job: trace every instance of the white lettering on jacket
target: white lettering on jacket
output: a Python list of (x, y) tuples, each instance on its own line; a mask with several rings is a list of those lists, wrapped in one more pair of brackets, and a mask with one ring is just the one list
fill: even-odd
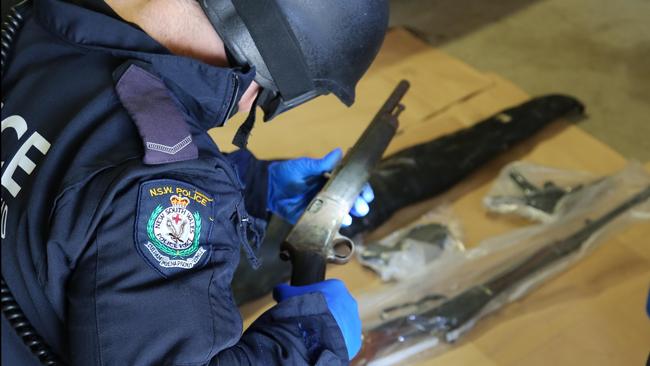
[[(17, 168), (21, 168), (27, 175), (31, 175), (37, 165), (26, 155), (32, 148), (36, 148), (42, 155), (46, 155), (51, 145), (48, 141), (37, 132), (33, 132), (24, 142), (6, 166), (3, 160), (1, 164), (3, 170), (1, 180), (2, 186), (15, 198), (19, 194), (21, 187), (14, 179), (14, 174)], [(2, 120), (1, 127), (1, 133), (4, 135), (5, 131), (14, 130), (19, 142), (27, 131), (28, 127), (24, 118), (18, 115), (12, 115)]]

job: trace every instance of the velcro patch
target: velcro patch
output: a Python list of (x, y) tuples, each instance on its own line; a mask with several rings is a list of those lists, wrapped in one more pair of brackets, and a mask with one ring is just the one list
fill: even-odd
[(136, 246), (140, 253), (150, 265), (166, 277), (180, 271), (196, 268), (207, 262), (210, 253), (207, 247), (207, 241), (213, 226), (214, 198), (190, 184), (176, 180), (168, 179), (159, 179), (142, 183), (140, 188), (135, 226)]
[(192, 139), (189, 127), (182, 114), (164, 83), (156, 76), (135, 64), (130, 64), (119, 78), (116, 87), (116, 92), (122, 104), (134, 121), (143, 140), (144, 146), (144, 163), (152, 165), (196, 159), (198, 155), (198, 150)]

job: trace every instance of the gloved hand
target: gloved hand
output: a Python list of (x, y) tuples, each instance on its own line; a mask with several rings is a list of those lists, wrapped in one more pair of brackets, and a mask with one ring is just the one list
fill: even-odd
[[(269, 175), (268, 179), (269, 183), (267, 201), (267, 206), (270, 211), (282, 217), (291, 223), (295, 224), (310, 202), (323, 186), (326, 181), (324, 174), (331, 171), (342, 158), (342, 150), (338, 147), (319, 160), (305, 157), (296, 159), (270, 163), (268, 169)], [(369, 211), (369, 204), (374, 198), (374, 194), (370, 186), (366, 185), (357, 199), (350, 213), (357, 217), (365, 216)], [(343, 220), (343, 226), (349, 226), (352, 222), (352, 217), (348, 214)]]
[(288, 298), (314, 292), (319, 292), (323, 294), (327, 303), (329, 309), (343, 335), (350, 361), (359, 351), (362, 344), (361, 333), (362, 335), (362, 329), (356, 300), (352, 297), (342, 281), (337, 279), (330, 279), (310, 285), (304, 286), (291, 286), (286, 284), (282, 284), (275, 287), (273, 292), (273, 296), (276, 301), (280, 302)]

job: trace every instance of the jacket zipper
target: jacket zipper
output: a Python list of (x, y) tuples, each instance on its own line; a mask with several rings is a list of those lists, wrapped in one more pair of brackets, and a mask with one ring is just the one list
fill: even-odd
[(239, 80), (236, 74), (233, 74), (232, 77), (233, 92), (229, 103), (229, 106), (222, 122), (222, 124), (224, 123), (230, 118), (235, 106), (237, 101), (237, 97), (239, 90)]

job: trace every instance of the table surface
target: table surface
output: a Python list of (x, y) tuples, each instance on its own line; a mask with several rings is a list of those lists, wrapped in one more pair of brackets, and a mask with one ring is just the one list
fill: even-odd
[[(650, 350), (650, 321), (644, 311), (650, 283), (650, 224), (646, 221), (634, 224), (615, 236), (607, 239), (592, 253), (566, 271), (548, 281), (525, 297), (484, 318), (457, 343), (441, 354), (414, 361), (416, 365), (627, 365), (644, 365)], [(397, 29), (390, 32), (376, 62), (357, 88), (357, 102), (351, 109), (343, 108), (334, 97), (322, 97), (267, 124), (257, 123), (248, 147), (260, 158), (271, 158), (321, 155), (335, 147), (350, 148), (399, 79), (406, 78), (413, 84), (404, 101), (407, 109), (401, 117), (401, 127), (388, 153), (470, 125), (499, 111), (530, 98), (526, 93), (497, 75), (479, 71), (425, 44), (404, 30)], [(399, 212), (373, 235), (378, 237), (412, 220), (428, 210), (441, 204), (448, 204), (461, 222), (464, 242), (470, 247), (487, 238), (502, 234), (531, 223), (504, 216), (488, 215), (481, 202), (501, 168), (511, 161), (522, 160), (559, 168), (585, 171), (600, 175), (614, 173), (628, 164), (619, 154), (570, 123), (561, 121), (551, 125), (536, 136), (495, 159), (449, 191), (435, 198)], [(353, 260), (345, 266), (329, 266), (328, 277), (342, 278), (356, 297), (381, 283), (376, 276)], [(269, 296), (240, 308), (246, 326), (274, 302)], [(229, 143), (241, 119), (225, 127), (210, 131), (217, 144), (226, 151), (234, 149)], [(644, 165), (650, 172), (650, 162)]]

